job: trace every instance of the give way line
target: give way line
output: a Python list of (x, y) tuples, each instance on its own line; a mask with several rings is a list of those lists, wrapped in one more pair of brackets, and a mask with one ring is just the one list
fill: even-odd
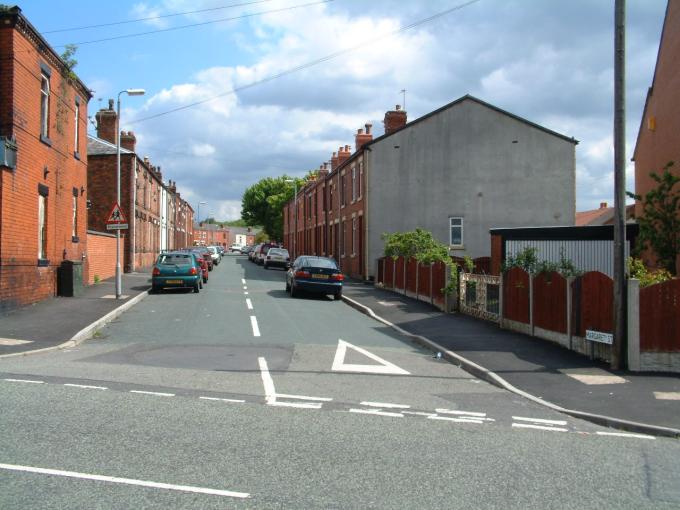
[(249, 493), (182, 485), (171, 484), (140, 480), (76, 472), (17, 465), (0, 463), (0, 469), (11, 471), (26, 472), (47, 475), (97, 481), (137, 486), (176, 491), (212, 495), (222, 496), (245, 499), (250, 497)]

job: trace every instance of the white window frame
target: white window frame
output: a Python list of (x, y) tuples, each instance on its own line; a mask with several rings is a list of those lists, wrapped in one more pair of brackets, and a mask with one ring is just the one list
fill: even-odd
[(47, 196), (39, 193), (38, 212), (38, 259), (42, 260), (47, 259), (47, 244), (46, 240), (47, 232)]
[(356, 222), (357, 224), (357, 219), (356, 217), (352, 217), (352, 244), (351, 246), (352, 256), (356, 256), (356, 235), (357, 229)]
[(354, 165), (351, 169), (352, 187), (352, 202), (355, 202), (357, 198), (356, 177), (356, 168)]
[(49, 113), (51, 88), (50, 85), (50, 78), (46, 73), (41, 73), (41, 102), (40, 133), (42, 137), (47, 138), (49, 137)]
[(73, 215), (72, 220), (72, 238), (77, 238), (78, 236), (77, 227), (78, 199), (75, 193), (72, 197), (72, 206), (73, 212), (72, 210)]
[[(449, 246), (455, 248), (460, 248), (464, 247), (464, 217), (453, 216), (449, 218)], [(460, 238), (461, 242), (458, 244), (454, 244), (453, 241), (452, 230), (455, 226), (460, 228)], [(453, 222), (455, 220), (460, 220), (460, 225), (454, 225)]]
[(362, 191), (363, 169), (363, 165), (361, 161), (359, 164), (359, 168), (358, 189), (358, 198), (361, 199), (362, 197)]
[(80, 104), (78, 100), (76, 100), (74, 110), (75, 108), (74, 116), (75, 120), (74, 137), (74, 146), (75, 146), (74, 150), (75, 154), (79, 154), (79, 124)]

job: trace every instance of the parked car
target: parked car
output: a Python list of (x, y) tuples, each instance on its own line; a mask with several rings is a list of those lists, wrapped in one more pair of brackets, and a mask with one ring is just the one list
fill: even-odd
[(239, 244), (232, 244), (230, 248), (230, 252), (232, 253), (236, 252), (238, 253), (242, 253), (243, 251), (243, 247)]
[(255, 262), (259, 265), (264, 265), (264, 259), (266, 255), (270, 248), (278, 248), (278, 245), (274, 243), (263, 243), (257, 250)]
[(191, 288), (197, 294), (202, 286), (202, 271), (196, 256), (192, 253), (176, 251), (177, 252), (169, 252), (160, 254), (156, 262), (152, 271), (152, 282), (151, 293), (156, 293), (165, 288)]
[(249, 246), (244, 246), (241, 251), (241, 253), (249, 256), (251, 252), (252, 252), (254, 247), (251, 245), (247, 245)]
[(264, 258), (263, 265), (264, 269), (268, 269), (270, 267), (282, 267), (286, 270), (290, 265), (290, 257), (289, 253), (286, 249), (280, 248), (270, 248)]
[(207, 248), (210, 253), (212, 259), (214, 264), (218, 265), (221, 259), (221, 256), (217, 248), (218, 247), (212, 246), (207, 247)]
[(212, 256), (210, 252), (206, 247), (201, 246), (193, 248), (196, 250), (202, 255), (208, 266), (209, 271), (212, 271), (214, 267), (214, 264)]
[(193, 249), (189, 249), (188, 252), (193, 253), (196, 257), (201, 267), (202, 271), (202, 282), (207, 284), (209, 277), (209, 270), (207, 262), (202, 255), (202, 253), (198, 250)]
[(249, 254), (249, 260), (253, 262), (256, 262), (256, 257), (260, 247), (262, 246), (262, 243), (255, 245), (252, 250)]
[(288, 270), (286, 274), (286, 291), (289, 291), (292, 297), (296, 297), (301, 291), (306, 291), (319, 294), (332, 294), (335, 300), (340, 300), (342, 296), (342, 289), (344, 278), (335, 261), (330, 258), (304, 255), (297, 258)]

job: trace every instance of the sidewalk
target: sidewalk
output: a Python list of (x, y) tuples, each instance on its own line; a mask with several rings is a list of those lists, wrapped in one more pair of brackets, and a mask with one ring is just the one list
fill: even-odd
[(81, 297), (56, 297), (0, 315), (0, 356), (54, 347), (72, 339), (75, 335), (88, 326), (150, 288), (150, 276), (145, 273), (122, 274), (122, 292), (126, 299), (115, 300), (115, 284), (113, 278), (86, 287)]
[[(343, 292), (345, 296), (369, 308), (378, 316), (410, 333), (422, 336), (496, 374), (516, 388), (565, 409), (613, 418), (617, 420), (675, 429), (680, 438), (680, 375), (624, 372), (612, 372), (608, 366), (544, 340), (501, 329), (495, 324), (461, 314), (444, 314), (425, 303), (361, 283), (346, 282)], [(623, 422), (615, 425), (626, 429), (643, 431), (644, 427), (629, 426)]]

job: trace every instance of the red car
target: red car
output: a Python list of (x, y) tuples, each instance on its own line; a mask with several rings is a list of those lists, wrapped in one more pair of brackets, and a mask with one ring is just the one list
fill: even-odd
[(207, 283), (209, 276), (209, 271), (208, 264), (203, 255), (200, 251), (196, 250), (190, 250), (196, 254), (199, 263), (201, 267), (202, 273), (202, 279), (203, 283)]

